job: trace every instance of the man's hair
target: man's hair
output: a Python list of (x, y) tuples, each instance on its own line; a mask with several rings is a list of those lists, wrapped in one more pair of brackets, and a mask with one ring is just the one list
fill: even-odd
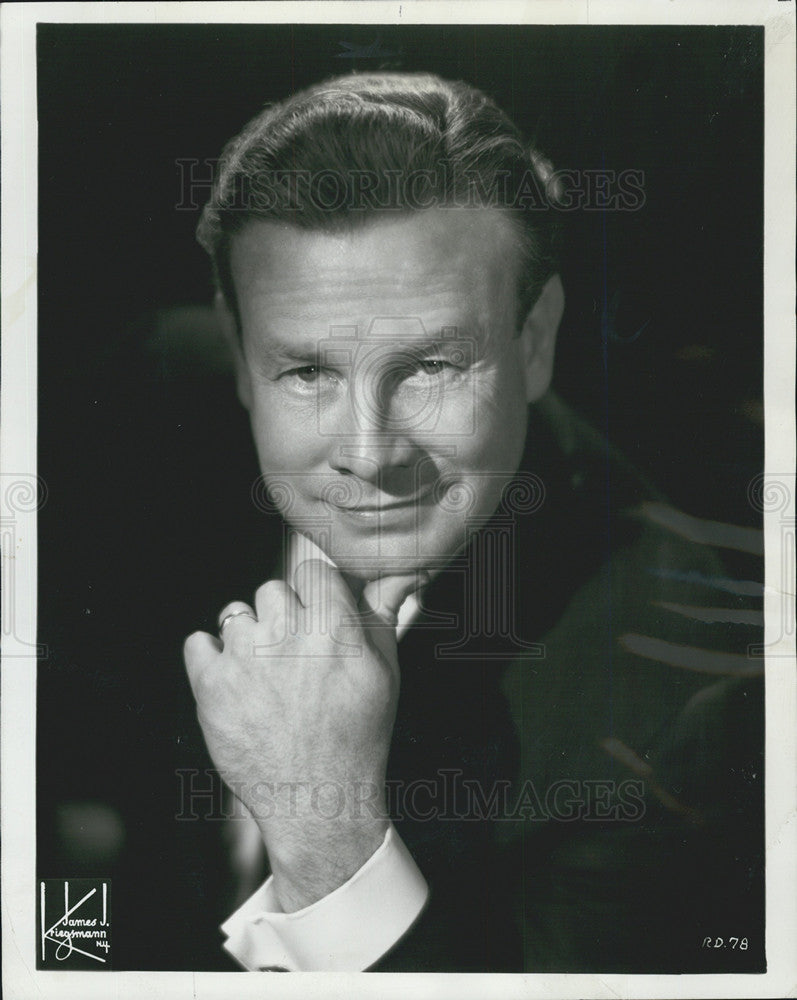
[(518, 315), (520, 324), (556, 267), (556, 224), (548, 202), (553, 169), (490, 98), (465, 82), (449, 82), (430, 74), (385, 73), (340, 76), (299, 92), (285, 101), (266, 107), (223, 149), (209, 202), (205, 207), (196, 233), (199, 241), (212, 258), (217, 285), (239, 321), (230, 265), (231, 238), (253, 219), (268, 220), (320, 231), (350, 230), (388, 216), (433, 207), (498, 207), (510, 216), (518, 237)]

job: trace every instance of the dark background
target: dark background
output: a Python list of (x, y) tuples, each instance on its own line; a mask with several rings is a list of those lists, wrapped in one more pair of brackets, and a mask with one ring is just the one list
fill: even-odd
[[(186, 766), (181, 746), (201, 746), (181, 663), (181, 638), (196, 627), (212, 630), (220, 602), (247, 594), (267, 576), (274, 543), (249, 495), (257, 470), (245, 423), (201, 314), (191, 310), (211, 299), (210, 265), (193, 238), (199, 211), (177, 209), (182, 196), (177, 160), (217, 158), (223, 145), (262, 105), (331, 74), (380, 68), (432, 71), (468, 81), (490, 93), (560, 168), (644, 171), (645, 205), (636, 212), (579, 211), (566, 214), (563, 277), (568, 303), (561, 332), (554, 386), (689, 514), (754, 526), (760, 516), (747, 501), (747, 484), (763, 467), (762, 366), (762, 237), (763, 29), (746, 27), (299, 26), (39, 25), (39, 472), (48, 490), (39, 518), (39, 640), (47, 645), (39, 670), (39, 875), (119, 875), (120, 853), (146, 858), (148, 874), (177, 894), (168, 848), (157, 836), (158, 824), (179, 810), (172, 759)], [(340, 59), (344, 42), (367, 46), (379, 39), (381, 56)], [(115, 941), (135, 941), (141, 927), (127, 934), (117, 912)], [(757, 578), (743, 562), (735, 568), (743, 578)], [(176, 969), (183, 960), (176, 944), (169, 953)]]

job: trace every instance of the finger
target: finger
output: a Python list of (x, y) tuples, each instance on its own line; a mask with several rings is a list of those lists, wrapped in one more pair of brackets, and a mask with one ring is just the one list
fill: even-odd
[(244, 621), (249, 620), (244, 616), (248, 616), (251, 620), (258, 621), (255, 612), (249, 604), (241, 601), (234, 601), (229, 603), (223, 608), (218, 617), (219, 632), (221, 633), (234, 624), (238, 624), (238, 618)]
[(408, 574), (404, 574), (384, 577), (370, 582), (365, 586), (360, 602), (360, 610), (374, 623), (395, 626), (400, 608), (408, 596), (416, 591), (428, 581), (428, 574), (415, 572)]
[[(301, 603), (295, 592), (283, 580), (270, 580), (259, 587), (255, 595), (255, 605), (258, 621), (263, 622), (269, 622), (279, 617), (290, 624), (296, 622), (298, 614), (302, 609)], [(291, 626), (290, 631), (294, 630)]]
[(339, 605), (353, 609), (354, 605), (353, 597), (341, 573), (331, 564), (319, 559), (308, 559), (299, 564), (294, 574), (294, 591), (305, 609), (329, 610), (332, 605)]
[(188, 636), (184, 642), (183, 655), (187, 673), (192, 689), (196, 694), (196, 684), (200, 676), (208, 667), (212, 665), (222, 648), (222, 643), (214, 637), (207, 633), (201, 631), (197, 631)]

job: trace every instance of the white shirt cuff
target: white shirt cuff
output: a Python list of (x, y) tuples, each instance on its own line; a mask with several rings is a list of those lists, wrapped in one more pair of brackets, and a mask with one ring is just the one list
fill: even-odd
[(290, 913), (282, 912), (273, 889), (271, 877), (220, 927), (228, 938), (223, 947), (247, 970), (285, 969), (291, 971), (362, 971), (371, 966), (403, 936), (420, 914), (428, 897), (428, 884), (391, 824), (381, 845), (366, 863), (346, 882), (331, 893), (302, 910)]

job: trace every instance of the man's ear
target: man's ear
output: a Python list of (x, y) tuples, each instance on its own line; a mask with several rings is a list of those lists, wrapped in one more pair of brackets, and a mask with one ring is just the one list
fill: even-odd
[(243, 350), (242, 335), (234, 315), (221, 291), (217, 291), (214, 300), (214, 311), (233, 361), (237, 393), (239, 400), (246, 410), (250, 410), (252, 399), (252, 393), (250, 376)]
[(525, 319), (519, 335), (523, 354), (523, 364), (527, 401), (533, 403), (540, 399), (548, 389), (552, 378), (556, 339), (564, 308), (564, 293), (559, 274), (554, 274), (545, 284), (536, 302)]

